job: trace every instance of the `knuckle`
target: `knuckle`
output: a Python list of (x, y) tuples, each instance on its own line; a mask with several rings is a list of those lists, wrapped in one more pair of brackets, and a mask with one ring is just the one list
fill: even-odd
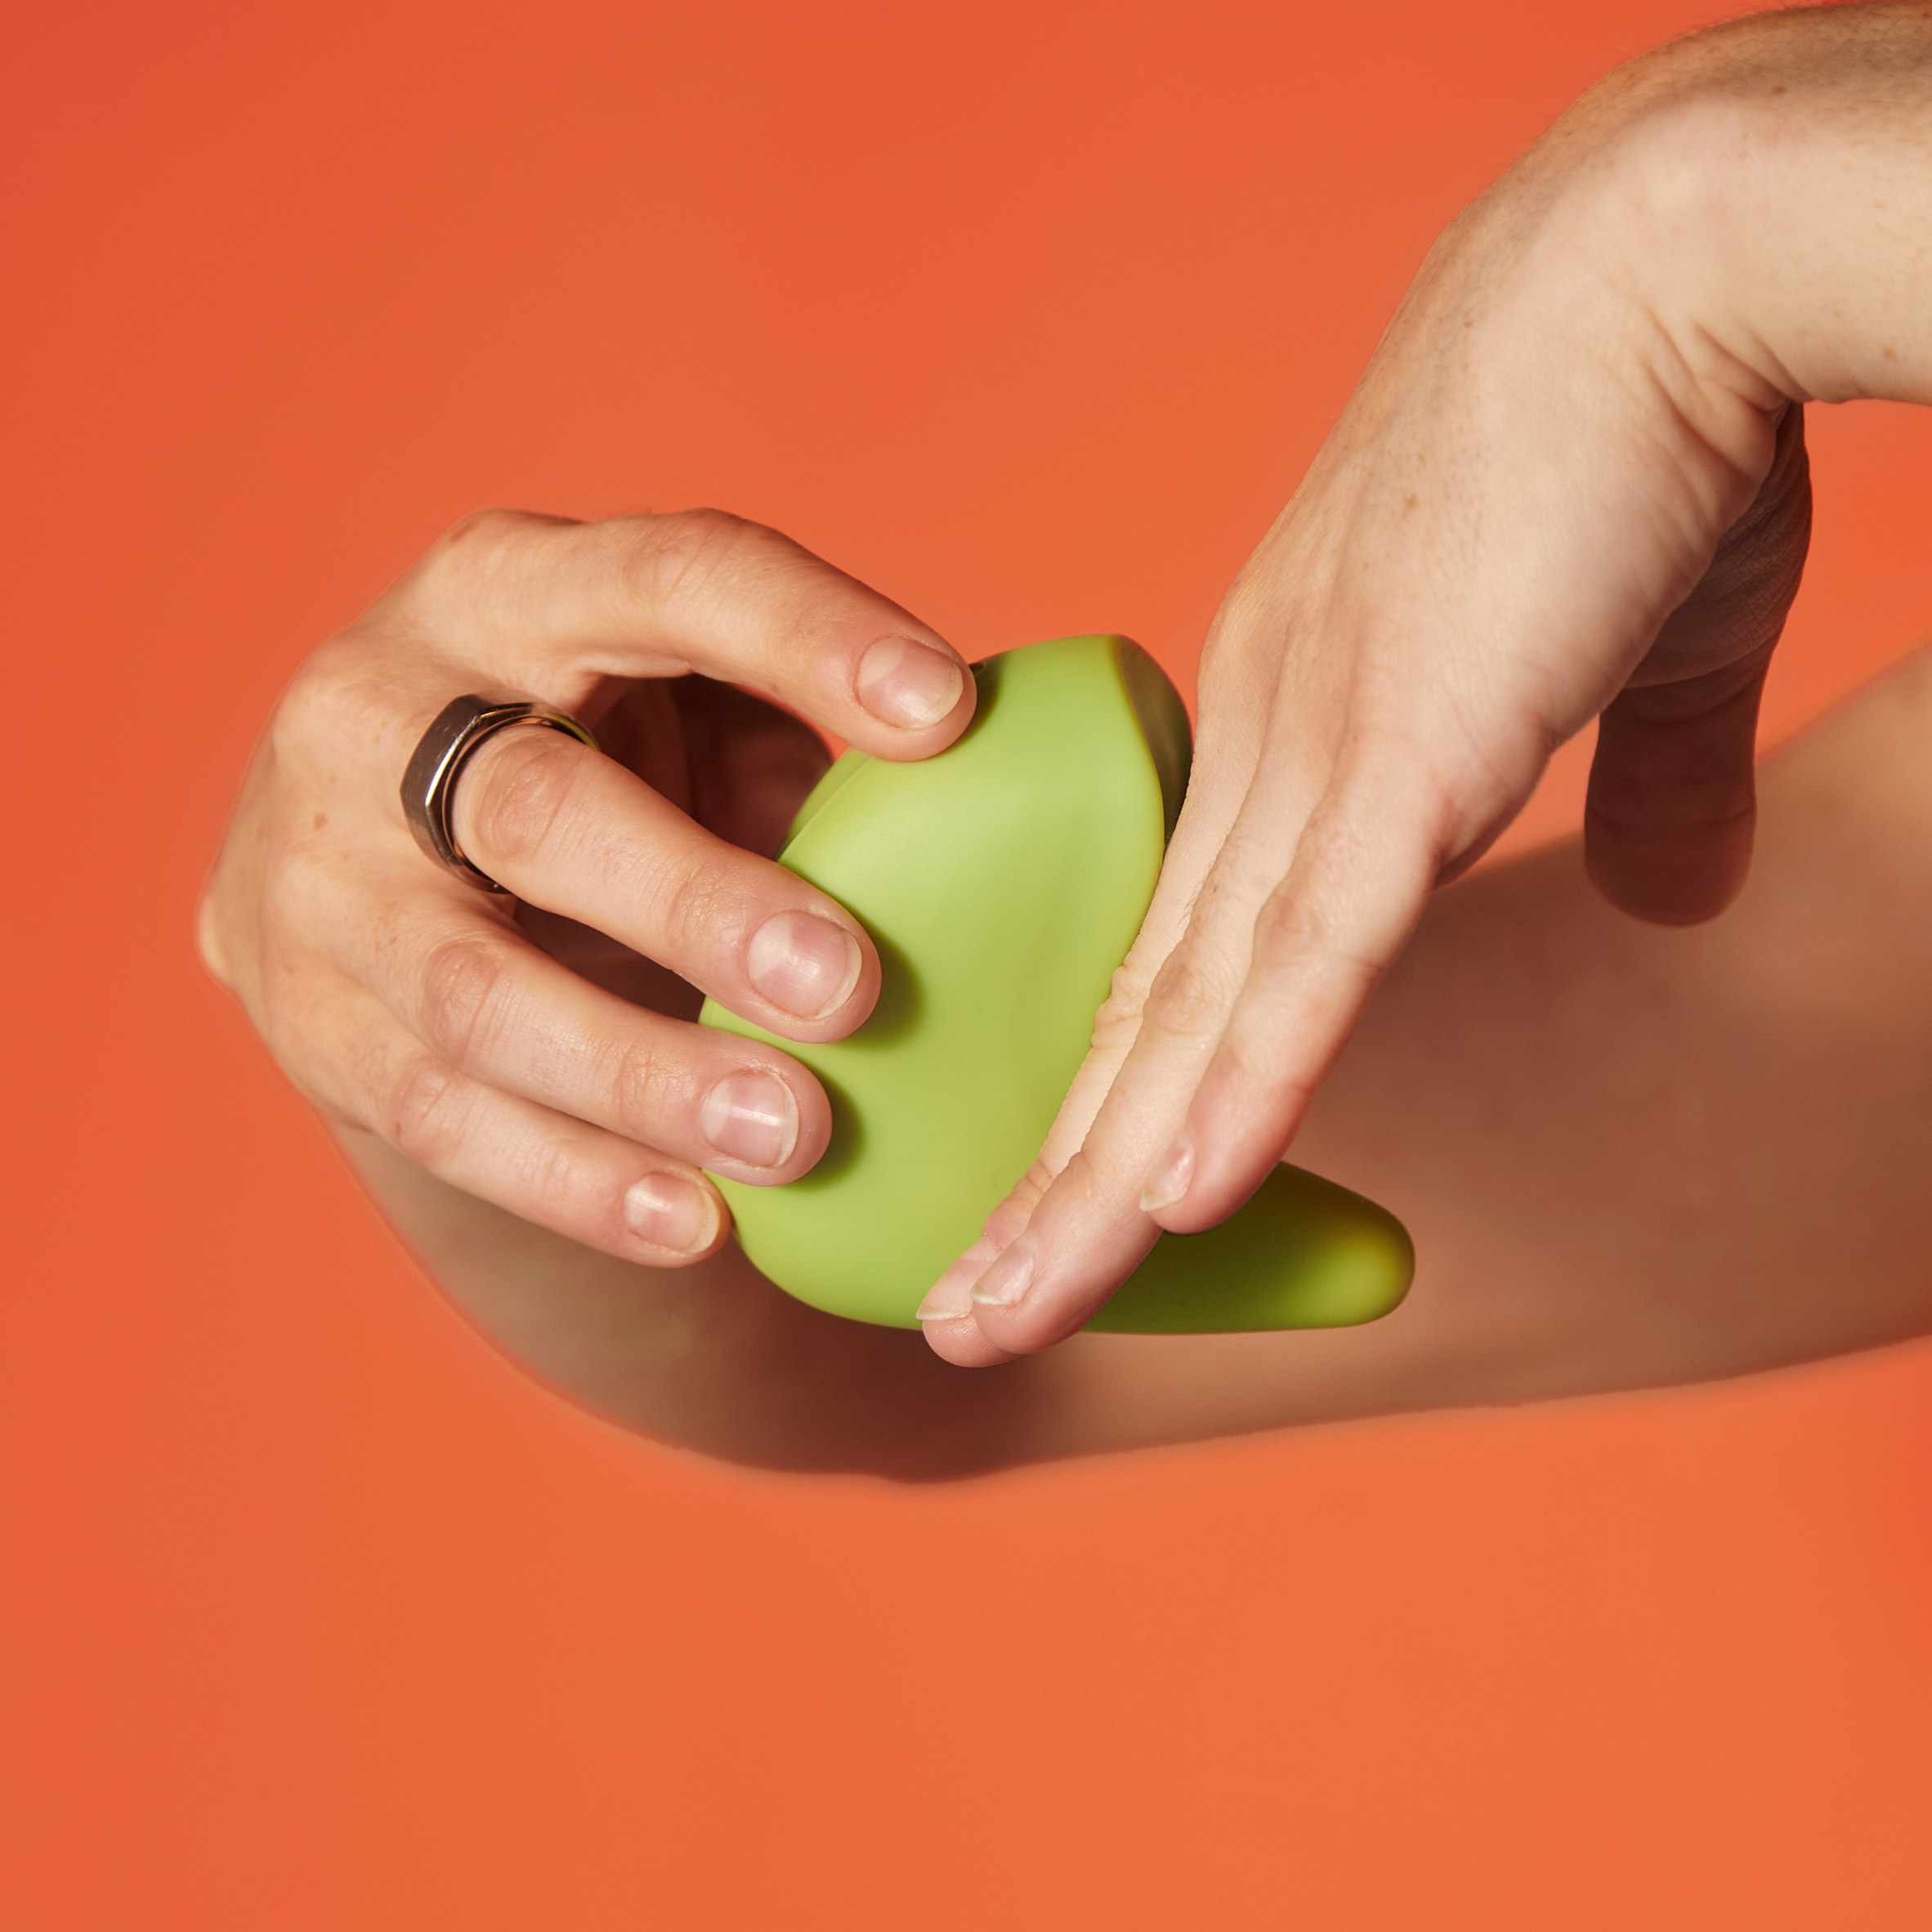
[(332, 895), (329, 878), (313, 848), (302, 843), (278, 838), (268, 846), (256, 885), (255, 926), (266, 940), (273, 942), (304, 941), (318, 925), (326, 925)]
[(1158, 1032), (1178, 1037), (1195, 1038), (1217, 1028), (1228, 1004), (1220, 978), (1189, 953), (1176, 952), (1161, 969), (1147, 995), (1142, 1024)]
[(1292, 982), (1315, 974), (1337, 974), (1351, 982), (1373, 981), (1383, 970), (1383, 963), (1363, 948), (1345, 919), (1321, 894), (1282, 890), (1270, 897), (1255, 919), (1253, 965), (1261, 973), (1286, 974)]
[(517, 543), (534, 530), (551, 527), (557, 520), (513, 507), (497, 505), (481, 508), (462, 517), (446, 530), (432, 548), (432, 553), (467, 553), (472, 560), (494, 557)]
[(1054, 1178), (1043, 1161), (1036, 1159), (1013, 1192), (995, 1206), (983, 1222), (981, 1238), (1001, 1250), (1024, 1232), (1035, 1209)]
[(701, 956), (731, 956), (736, 953), (743, 922), (726, 880), (703, 864), (685, 863), (661, 874), (655, 894), (655, 921), (671, 960), (691, 960)]
[(503, 979), (506, 963), (501, 947), (479, 936), (463, 935), (440, 941), (432, 948), (423, 964), (418, 995), (419, 1033), (427, 1044), (449, 1060), (458, 1063), (470, 1054)]
[(1116, 968), (1111, 979), (1109, 993), (1096, 1015), (1091, 1038), (1092, 1048), (1102, 1052), (1125, 1052), (1138, 1036), (1152, 990), (1147, 973), (1129, 963)]
[(256, 923), (263, 933), (305, 939), (325, 932), (345, 919), (367, 916), (358, 910), (352, 883), (356, 871), (353, 857), (315, 834), (284, 825), (265, 840), (254, 886)]
[(1305, 894), (1277, 892), (1265, 902), (1257, 917), (1254, 932), (1256, 961), (1266, 964), (1278, 964), (1323, 950), (1330, 926), (1318, 903)]
[(344, 745), (364, 742), (373, 719), (379, 716), (366, 678), (358, 674), (359, 651), (347, 633), (318, 646), (298, 668), (271, 715), (266, 738), (269, 752), (278, 766), (298, 771), (338, 762)]
[(451, 526), (430, 548), (410, 578), (416, 588), (438, 593), (476, 579), (491, 579), (517, 562), (533, 537), (550, 531), (569, 521), (510, 507), (492, 506), (470, 512)]
[(439, 619), (466, 610), (475, 602), (477, 592), (500, 581), (506, 572), (517, 569), (533, 537), (568, 525), (574, 521), (507, 506), (491, 506), (467, 513), (447, 529), (397, 583), (385, 602), (408, 628), (434, 628)]
[(1092, 1051), (1116, 1056), (1129, 1051), (1141, 1032), (1143, 1008), (1137, 1008), (1130, 1012), (1115, 1009), (1111, 1001), (1098, 1010), (1089, 1042)]
[(226, 928), (227, 924), (220, 883), (214, 881), (203, 892), (196, 907), (195, 937), (197, 954), (205, 970), (221, 986), (231, 991), (235, 989), (235, 974)]
[(1053, 1183), (1060, 1196), (1084, 1207), (1107, 1199), (1112, 1175), (1091, 1149), (1084, 1146), (1073, 1153)]
[(1247, 1094), (1257, 1089), (1269, 1089), (1279, 1095), (1300, 1093), (1301, 1084), (1292, 1078), (1285, 1054), (1270, 1054), (1263, 1041), (1232, 1032), (1218, 1044), (1213, 1071), (1215, 1082), (1221, 1090)]
[(683, 1098), (684, 1082), (664, 1054), (647, 1040), (632, 1040), (618, 1050), (611, 1075), (613, 1116), (628, 1137), (651, 1143), (669, 1114)]
[(280, 1070), (306, 1099), (333, 1120), (383, 1134), (380, 1085), (370, 1078), (373, 1056), (369, 1041), (345, 1029), (340, 1008), (298, 964), (278, 959), (265, 963), (249, 1014), (263, 1043)]
[(470, 827), (469, 843), (495, 865), (534, 864), (564, 816), (583, 770), (576, 745), (552, 732), (521, 729), (501, 733), (463, 775), (458, 795)]
[(727, 558), (742, 544), (770, 534), (743, 518), (715, 508), (699, 508), (637, 519), (620, 566), (619, 576), (626, 596), (644, 607), (655, 609), (678, 599), (699, 596)]
[(517, 1166), (516, 1180), (519, 1208), (527, 1216), (551, 1227), (575, 1224), (588, 1190), (585, 1165), (570, 1144), (552, 1136), (541, 1136), (524, 1145)]
[(410, 1056), (390, 1079), (379, 1100), (375, 1129), (409, 1160), (432, 1169), (456, 1145), (461, 1136), (463, 1082), (454, 1068), (427, 1054)]

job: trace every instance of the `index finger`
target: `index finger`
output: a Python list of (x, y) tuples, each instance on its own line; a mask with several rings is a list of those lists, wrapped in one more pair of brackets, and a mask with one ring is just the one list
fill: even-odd
[(972, 718), (976, 691), (965, 662), (940, 635), (901, 606), (771, 529), (718, 511), (698, 509), (581, 523), (507, 509), (479, 512), (451, 530), (396, 587), (373, 616), (405, 628), (496, 685), (538, 694), (570, 710), (583, 707), (602, 681), (701, 673), (770, 697), (867, 753), (896, 760), (923, 758), (950, 744)]

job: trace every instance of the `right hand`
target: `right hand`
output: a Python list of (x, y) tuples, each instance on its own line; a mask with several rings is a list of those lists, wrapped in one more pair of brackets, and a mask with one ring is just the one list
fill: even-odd
[[(914, 760), (944, 749), (971, 720), (975, 688), (962, 660), (928, 626), (771, 530), (712, 511), (640, 516), (593, 525), (495, 510), (458, 525), (362, 617), (311, 655), (284, 694), (249, 771), (200, 910), (199, 946), (212, 973), (236, 994), (285, 1072), (338, 1130), (367, 1130), (444, 1181), (596, 1250), (660, 1268), (701, 1259), (726, 1239), (730, 1215), (700, 1166), (753, 1184), (789, 1182), (813, 1166), (831, 1131), (826, 1096), (809, 1071), (776, 1049), (692, 1024), (697, 989), (780, 1035), (815, 1043), (843, 1037), (867, 1017), (880, 985), (874, 946), (843, 907), (768, 858), (826, 754), (795, 713), (878, 757)], [(452, 697), (500, 690), (530, 695), (594, 727), (604, 754), (544, 729), (513, 728), (490, 738), (463, 768), (454, 830), (465, 853), (514, 897), (492, 897), (425, 859), (405, 824), (398, 785), (417, 740)]]
[(1606, 897), (1639, 919), (1676, 925), (1712, 918), (1743, 885), (1755, 825), (1753, 757), (1759, 693), (1802, 568), (1810, 520), (1802, 406), (1872, 396), (1932, 404), (1932, 22), (1918, 7), (1803, 8), (1724, 27), (1645, 57), (1593, 91), (1440, 239), (1304, 483), (1232, 588), (1207, 642), (1190, 789), (1152, 907), (1042, 1158), (921, 1306), (928, 1339), (952, 1361), (983, 1365), (1049, 1346), (1081, 1327), (1164, 1232), (1198, 1233), (1234, 1212), (1290, 1147), (1310, 1101), (1438, 886), (1466, 872), (1522, 808), (1554, 748), (1600, 717), (1585, 821), (1585, 862)]

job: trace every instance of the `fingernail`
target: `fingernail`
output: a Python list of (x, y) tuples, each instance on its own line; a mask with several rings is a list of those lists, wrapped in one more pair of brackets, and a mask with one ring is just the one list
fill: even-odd
[(746, 974), (754, 987), (772, 1004), (801, 1019), (815, 1020), (826, 1017), (844, 1004), (856, 986), (862, 968), (862, 954), (856, 938), (844, 928), (816, 915), (789, 911), (768, 919), (753, 935), (747, 953)]
[(628, 1230), (640, 1240), (678, 1252), (698, 1252), (709, 1246), (718, 1232), (718, 1211), (716, 1201), (706, 1189), (683, 1176), (662, 1173), (646, 1176), (633, 1185), (624, 1197), (624, 1216)]
[(755, 1167), (776, 1167), (789, 1156), (798, 1134), (797, 1105), (788, 1085), (772, 1074), (746, 1070), (730, 1075), (714, 1084), (702, 1104), (701, 1129), (713, 1148), (732, 1160)]
[(955, 1263), (944, 1273), (921, 1303), (915, 1315), (919, 1322), (961, 1319), (971, 1316), (973, 1303), (971, 1275), (959, 1264)]
[(974, 1304), (1006, 1309), (1015, 1306), (1026, 1295), (1036, 1259), (1033, 1244), (1024, 1235), (1008, 1246), (972, 1287), (970, 1299)]
[(958, 702), (964, 686), (964, 672), (958, 661), (949, 654), (909, 637), (886, 637), (871, 646), (861, 661), (856, 687), (860, 703), (874, 718), (900, 728), (919, 729), (932, 726), (947, 716)]
[(1141, 1211), (1152, 1214), (1179, 1201), (1188, 1192), (1194, 1173), (1195, 1155), (1191, 1138), (1185, 1134), (1176, 1139), (1150, 1171), (1138, 1203)]

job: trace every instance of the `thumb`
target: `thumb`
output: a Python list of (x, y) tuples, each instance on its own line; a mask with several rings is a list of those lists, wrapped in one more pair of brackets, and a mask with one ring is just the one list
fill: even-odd
[(1627, 914), (1659, 924), (1688, 925), (1715, 917), (1737, 897), (1749, 870), (1756, 813), (1754, 763), (1756, 720), (1771, 648), (1767, 646), (1733, 665), (1674, 683), (1626, 688), (1602, 714), (1589, 785), (1585, 822), (1585, 857), (1589, 876), (1607, 898)]
[(1585, 865), (1596, 887), (1618, 908), (1653, 924), (1685, 925), (1715, 917), (1737, 895), (1749, 870), (1755, 817), (1754, 759), (1756, 723), (1765, 673), (1801, 579), (1811, 521), (1811, 494), (1801, 407), (1787, 405), (1778, 424), (1771, 465), (1751, 503), (1722, 538), (1706, 574), (1663, 626), (1636, 678), (1602, 713), (1589, 787), (1585, 827)]

